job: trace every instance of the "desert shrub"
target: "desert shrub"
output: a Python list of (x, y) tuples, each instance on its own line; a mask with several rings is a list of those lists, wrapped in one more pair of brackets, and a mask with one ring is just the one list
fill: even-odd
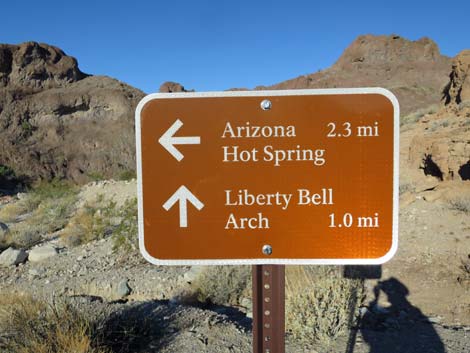
[(137, 178), (136, 173), (134, 170), (126, 170), (122, 172), (121, 172), (118, 178), (119, 180), (124, 181), (129, 181)]
[(221, 305), (235, 305), (240, 304), (242, 298), (250, 297), (251, 285), (251, 274), (249, 266), (210, 266), (201, 271), (192, 283), (193, 294), (199, 302)]
[(0, 209), (0, 221), (8, 223), (15, 222), (20, 216), (25, 214), (28, 213), (28, 209), (24, 202), (14, 202), (6, 205)]
[(407, 192), (410, 192), (414, 191), (414, 186), (410, 183), (404, 183), (399, 185), (399, 194), (401, 195)]
[(104, 238), (107, 236), (113, 236), (113, 246), (115, 250), (123, 248), (127, 250), (137, 248), (138, 242), (137, 200), (137, 198), (126, 200), (123, 206), (118, 208), (117, 203), (111, 200), (105, 201), (103, 195), (100, 195), (93, 205), (87, 204), (84, 207), (77, 211), (61, 234), (61, 238), (66, 245), (73, 246)]
[(105, 202), (103, 195), (100, 195), (94, 204), (86, 204), (73, 215), (66, 227), (61, 233), (61, 237), (67, 246), (72, 246), (87, 243), (91, 241), (101, 239), (110, 234), (111, 234), (113, 227), (112, 220), (116, 212), (116, 203), (112, 201)]
[(311, 345), (317, 343), (327, 346), (337, 337), (343, 333), (354, 321), (364, 294), (363, 280), (343, 278), (341, 268), (325, 266), (308, 267), (300, 266), (288, 266), (286, 274), (286, 327), (289, 334), (296, 340), (305, 345)]
[(90, 172), (86, 175), (91, 179), (89, 180), (96, 181), (101, 181), (106, 179), (104, 175), (102, 173), (98, 172)]
[(94, 324), (87, 317), (65, 301), (57, 302), (51, 304), (41, 300), (34, 299), (29, 296), (2, 293), (0, 297), (0, 351), (8, 353), (105, 353), (105, 349), (100, 349)]
[(130, 249), (134, 250), (138, 248), (138, 221), (137, 198), (126, 200), (124, 204), (118, 211), (114, 218), (119, 221), (117, 225), (113, 231), (113, 239), (114, 243), (113, 246), (115, 250), (119, 249), (130, 250)]
[(461, 260), (461, 263), (459, 268), (460, 270), (460, 274), (457, 279), (460, 283), (465, 283), (465, 282), (470, 284), (470, 254), (468, 254), (465, 258)]
[(35, 245), (41, 242), (42, 238), (40, 234), (36, 231), (22, 230), (14, 229), (8, 233), (0, 243), (0, 249), (4, 249), (11, 246), (15, 248), (30, 248)]
[(439, 108), (438, 104), (434, 104), (430, 106), (425, 108), (422, 108), (401, 118), (400, 125), (402, 126), (418, 122), (421, 118), (428, 114), (433, 114), (437, 112)]
[(0, 177), (11, 178), (11, 177), (15, 177), (15, 173), (10, 167), (3, 165), (0, 164)]
[(470, 198), (460, 197), (448, 201), (450, 208), (464, 213), (470, 213)]

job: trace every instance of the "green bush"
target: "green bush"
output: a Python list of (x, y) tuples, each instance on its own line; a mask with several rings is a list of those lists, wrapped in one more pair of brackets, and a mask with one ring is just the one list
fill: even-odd
[(114, 249), (135, 250), (138, 248), (138, 219), (137, 198), (126, 200), (124, 204), (118, 211), (114, 216), (115, 219), (119, 221), (119, 222), (113, 231)]
[(71, 218), (65, 229), (61, 232), (61, 237), (66, 246), (75, 246), (103, 238), (112, 233), (113, 229), (112, 219), (116, 213), (116, 203), (113, 201), (103, 202), (104, 198), (101, 194), (94, 205), (85, 204), (83, 208), (79, 209)]
[(0, 165), (0, 177), (10, 178), (15, 177), (15, 172), (9, 167), (4, 165)]
[(118, 179), (122, 181), (129, 181), (137, 178), (135, 170), (125, 170), (120, 174)]
[(118, 208), (117, 203), (111, 200), (105, 201), (102, 194), (93, 205), (86, 204), (83, 208), (77, 211), (61, 234), (61, 238), (67, 246), (74, 246), (111, 236), (113, 239), (113, 246), (114, 250), (123, 249), (128, 250), (137, 249), (138, 243), (137, 198), (126, 200), (123, 206)]

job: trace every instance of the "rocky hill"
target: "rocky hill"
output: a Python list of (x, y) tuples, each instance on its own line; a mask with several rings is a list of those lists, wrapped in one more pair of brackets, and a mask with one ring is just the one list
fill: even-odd
[(383, 87), (389, 89), (397, 96), (403, 114), (407, 114), (420, 108), (424, 108), (439, 101), (444, 87), (448, 80), (448, 76), (451, 70), (451, 58), (441, 55), (437, 44), (428, 38), (423, 38), (416, 41), (411, 41), (396, 35), (384, 36), (363, 35), (358, 37), (344, 52), (334, 65), (327, 69), (311, 74), (292, 79), (270, 86), (257, 86), (256, 90), (271, 89), (292, 89), (351, 87)]
[(95, 177), (105, 178), (117, 177), (123, 172), (135, 170), (134, 133), (134, 110), (137, 103), (144, 96), (143, 92), (109, 77), (87, 75), (80, 71), (76, 59), (67, 55), (59, 49), (50, 45), (28, 42), (18, 45), (0, 45), (0, 128), (2, 132), (2, 143), (0, 147), (0, 178), (5, 178), (3, 171), (8, 170), (11, 178), (13, 174), (18, 179), (33, 181), (39, 179), (66, 178), (81, 184)]

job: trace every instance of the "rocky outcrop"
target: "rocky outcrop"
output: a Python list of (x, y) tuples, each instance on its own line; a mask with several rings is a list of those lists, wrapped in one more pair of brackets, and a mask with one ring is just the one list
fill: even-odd
[(360, 87), (384, 87), (395, 93), (400, 103), (401, 113), (405, 115), (416, 110), (439, 102), (443, 86), (448, 82), (448, 76), (451, 66), (451, 59), (440, 54), (438, 47), (430, 38), (423, 38), (416, 41), (411, 41), (396, 35), (384, 36), (363, 35), (358, 37), (344, 52), (333, 66), (313, 74), (302, 76), (271, 86), (260, 86), (255, 89), (294, 89), (317, 88)]
[(194, 92), (194, 90), (186, 90), (184, 86), (179, 83), (168, 81), (166, 82), (165, 82), (160, 86), (159, 91), (161, 93), (168, 93), (187, 92)]
[(434, 134), (426, 134), (422, 136), (417, 135), (410, 146), (410, 161), (414, 166), (423, 170), (424, 174), (433, 176), (440, 180), (470, 180), (470, 129), (463, 129), (460, 131), (455, 129), (451, 134), (446, 131)]
[(470, 180), (470, 103), (470, 79), (466, 78), (470, 71), (470, 50), (465, 50), (454, 59), (451, 71), (449, 75), (449, 81), (444, 90), (443, 105), (439, 111), (421, 120), (422, 130), (418, 130), (410, 145), (409, 152), (409, 159), (413, 167), (422, 169), (425, 175), (430, 175), (442, 181), (447, 180)]
[(60, 49), (48, 45), (29, 42), (18, 46), (0, 45), (0, 129), (2, 133), (2, 144), (0, 144), (0, 166), (13, 170), (16, 176), (22, 179), (33, 181), (39, 179), (66, 178), (79, 183), (87, 182), (91, 177), (116, 178), (125, 171), (135, 170), (134, 113), (135, 107), (144, 94), (138, 90), (111, 78), (100, 76), (87, 76), (79, 70), (75, 59), (64, 54)]
[(28, 42), (18, 45), (0, 44), (0, 87), (16, 87), (36, 89), (40, 89), (56, 87), (62, 87), (70, 83), (78, 81), (88, 76), (79, 70), (76, 59), (66, 55), (63, 51), (56, 47), (45, 44), (41, 44), (34, 42)]
[(470, 50), (464, 50), (453, 59), (452, 70), (449, 76), (449, 83), (445, 87), (443, 93), (443, 101), (444, 105), (454, 108), (464, 102), (470, 102)]

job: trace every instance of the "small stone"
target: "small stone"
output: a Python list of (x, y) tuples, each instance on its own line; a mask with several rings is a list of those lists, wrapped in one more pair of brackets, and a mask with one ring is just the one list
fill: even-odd
[(40, 247), (31, 250), (29, 254), (29, 261), (32, 262), (39, 262), (51, 257), (56, 256), (58, 252), (56, 248), (52, 246), (48, 245)]
[(120, 298), (123, 298), (127, 296), (131, 293), (131, 289), (128, 284), (128, 279), (123, 279), (116, 286), (114, 291), (116, 296)]
[(28, 257), (28, 255), (24, 250), (20, 249), (21, 250), (14, 249), (10, 247), (6, 250), (0, 254), (0, 266), (5, 266), (3, 267), (17, 265), (24, 262)]

